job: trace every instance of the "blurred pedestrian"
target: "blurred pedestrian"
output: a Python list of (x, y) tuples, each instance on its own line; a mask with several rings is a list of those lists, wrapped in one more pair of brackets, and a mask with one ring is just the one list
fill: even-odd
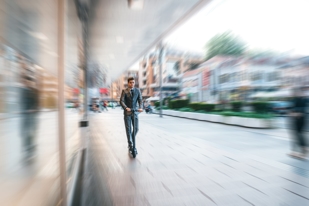
[(26, 157), (31, 157), (35, 154), (36, 146), (35, 140), (37, 133), (37, 126), (38, 122), (37, 120), (39, 109), (39, 94), (37, 88), (36, 90), (36, 85), (35, 81), (33, 77), (29, 75), (23, 75), (22, 78), (23, 87), (21, 90), (21, 107), (22, 113), (21, 132), (22, 144)]
[(103, 112), (105, 108), (106, 111), (108, 111), (107, 107), (108, 105), (107, 101), (104, 101), (103, 104)]
[(292, 102), (293, 104), (290, 115), (291, 117), (291, 125), (293, 132), (294, 140), (293, 138), (292, 147), (292, 152), (288, 154), (293, 157), (300, 158), (304, 158), (307, 156), (308, 150), (307, 144), (306, 137), (304, 133), (306, 122), (306, 112), (307, 100), (305, 96), (302, 88), (295, 88), (293, 94)]
[(98, 103), (95, 101), (93, 101), (92, 107), (92, 111), (96, 112), (101, 113), (100, 107)]

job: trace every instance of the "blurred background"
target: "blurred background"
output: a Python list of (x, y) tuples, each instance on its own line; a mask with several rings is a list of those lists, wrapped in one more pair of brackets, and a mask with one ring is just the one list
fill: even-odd
[[(307, 205), (309, 196), (303, 193), (309, 189), (309, 166), (307, 161), (307, 98), (309, 94), (309, 30), (307, 26), (309, 2), (305, 0), (146, 0), (0, 0), (0, 131), (1, 135), (0, 166), (0, 205), (39, 205), (233, 205), (283, 205)], [(221, 149), (219, 153), (235, 158), (241, 162), (251, 162), (240, 158), (245, 154), (256, 155), (260, 158), (271, 159), (277, 167), (272, 172), (276, 178), (281, 174), (278, 168), (292, 167), (284, 170), (286, 175), (291, 176), (289, 180), (302, 184), (301, 188), (294, 189), (284, 198), (284, 192), (278, 190), (276, 197), (265, 198), (272, 201), (258, 202), (245, 196), (254, 196), (254, 192), (238, 193), (242, 198), (230, 204), (218, 201), (205, 188), (198, 191), (211, 203), (205, 204), (201, 201), (179, 198), (171, 187), (165, 186), (162, 193), (153, 195), (150, 188), (144, 190), (142, 198), (138, 192), (121, 196), (121, 191), (112, 189), (119, 183), (112, 177), (127, 177), (135, 187), (139, 184), (132, 172), (141, 169), (120, 152), (110, 135), (114, 134), (121, 144), (125, 144), (124, 126), (119, 100), (123, 89), (127, 88), (127, 77), (135, 77), (135, 86), (141, 90), (145, 113), (140, 115), (141, 129), (146, 128), (154, 133), (140, 133), (148, 136), (165, 130), (165, 139), (155, 144), (160, 148), (171, 140), (177, 142), (175, 135), (191, 136), (209, 141), (204, 147), (215, 144)], [(150, 169), (159, 162), (149, 162), (152, 157), (146, 156), (136, 161)], [(168, 159), (173, 156), (169, 147), (158, 152)], [(171, 148), (184, 147), (196, 141), (192, 138), (191, 143), (182, 140)], [(140, 181), (159, 180), (156, 176), (148, 177), (141, 175)], [(181, 166), (191, 163), (190, 154), (184, 162), (178, 162)], [(201, 162), (205, 161), (198, 150), (194, 152)], [(236, 136), (234, 140), (223, 138), (229, 136), (229, 131)], [(176, 125), (192, 126), (183, 131)], [(172, 166), (174, 164), (160, 160), (160, 164)], [(231, 194), (236, 184), (226, 188)], [(238, 152), (232, 152), (224, 147), (236, 148)], [(248, 133), (238, 136), (235, 130)], [(264, 171), (258, 174), (271, 173), (258, 165)], [(146, 143), (142, 141), (141, 146), (146, 151)], [(131, 190), (133, 186), (126, 185), (122, 187)], [(222, 161), (213, 157), (212, 163)], [(115, 172), (117, 164), (122, 172)], [(291, 151), (292, 158), (284, 155)], [(209, 130), (217, 133), (208, 136)], [(173, 197), (164, 197), (167, 192)], [(251, 182), (251, 186), (262, 185)], [(100, 143), (99, 137), (105, 140)]]

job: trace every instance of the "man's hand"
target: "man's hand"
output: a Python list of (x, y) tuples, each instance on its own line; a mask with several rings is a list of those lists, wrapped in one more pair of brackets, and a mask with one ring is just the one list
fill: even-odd
[(143, 112), (143, 109), (138, 109), (138, 112)]
[(126, 111), (130, 112), (132, 110), (130, 108), (126, 108)]

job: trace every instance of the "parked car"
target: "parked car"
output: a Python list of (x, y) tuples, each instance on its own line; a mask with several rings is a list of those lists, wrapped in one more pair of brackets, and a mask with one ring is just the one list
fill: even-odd
[(291, 109), (293, 105), (292, 106), (292, 102), (286, 101), (273, 101), (269, 102), (270, 104), (270, 111), (276, 114), (283, 115), (284, 115), (288, 114)]

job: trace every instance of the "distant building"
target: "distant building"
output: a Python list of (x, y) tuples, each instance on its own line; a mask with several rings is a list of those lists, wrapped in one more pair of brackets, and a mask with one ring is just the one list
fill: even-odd
[(192, 102), (200, 102), (209, 101), (211, 93), (211, 76), (212, 68), (216, 68), (216, 66), (224, 59), (221, 57), (215, 57), (198, 65), (196, 69), (192, 70), (188, 70), (184, 73), (182, 77), (181, 92), (181, 96), (184, 96), (189, 97)]
[[(165, 49), (163, 57), (162, 72), (162, 85), (163, 97), (169, 96), (178, 92), (179, 93), (181, 89), (181, 78), (184, 72), (192, 67), (197, 65), (203, 61), (203, 57), (201, 55), (191, 54), (171, 49)], [(143, 58), (140, 62), (139, 77), (140, 75), (140, 89), (141, 87), (143, 97), (146, 98), (154, 96), (159, 96), (160, 92), (160, 72), (158, 56), (158, 52), (153, 52)]]
[(183, 77), (182, 94), (190, 96), (191, 101), (217, 102), (221, 101), (240, 100), (247, 100), (251, 94), (260, 91), (272, 91), (282, 89), (282, 71), (281, 67), (285, 61), (274, 58), (251, 58), (239, 57), (217, 56), (199, 65), (199, 67), (195, 70), (186, 72)]
[(308, 87), (309, 85), (309, 58), (308, 56), (306, 57), (300, 58), (293, 60), (288, 63), (283, 65), (281, 68), (282, 72), (281, 79), (281, 83), (283, 87), (287, 88), (291, 88), (300, 86), (304, 86)]

